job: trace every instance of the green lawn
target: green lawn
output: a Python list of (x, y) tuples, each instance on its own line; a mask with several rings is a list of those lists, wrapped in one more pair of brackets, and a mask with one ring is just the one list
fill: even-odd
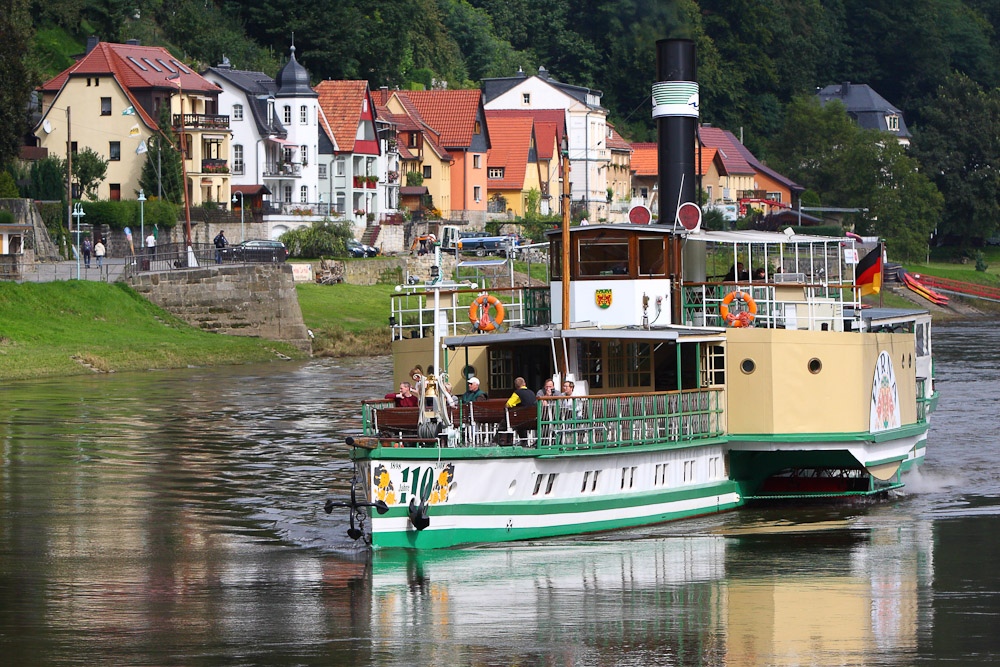
[(351, 332), (358, 332), (380, 327), (387, 327), (390, 310), (390, 295), (394, 293), (394, 285), (382, 285), (366, 286), (345, 284), (325, 285), (301, 283), (296, 286), (300, 305), (306, 325), (313, 330), (338, 328)]
[(0, 378), (11, 379), (89, 373), (94, 369), (102, 371), (121, 371), (252, 362), (278, 359), (277, 353), (300, 358), (302, 353), (290, 346), (265, 340), (208, 333), (190, 326), (144, 299), (128, 287), (85, 281), (66, 281), (40, 284), (0, 282)]

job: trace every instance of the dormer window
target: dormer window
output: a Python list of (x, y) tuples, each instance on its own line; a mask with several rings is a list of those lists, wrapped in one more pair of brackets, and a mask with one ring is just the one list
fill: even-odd
[(488, 179), (503, 179), (504, 177), (505, 169), (503, 168), (494, 167), (488, 169)]
[(899, 115), (886, 115), (887, 129), (890, 131), (899, 131)]
[(474, 134), (478, 135), (481, 134), (481, 125), (480, 121), (475, 121), (474, 124)]

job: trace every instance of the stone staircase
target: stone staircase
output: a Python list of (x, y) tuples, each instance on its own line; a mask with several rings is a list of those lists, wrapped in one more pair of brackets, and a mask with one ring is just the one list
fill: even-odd
[(374, 222), (367, 225), (361, 239), (361, 243), (375, 247), (381, 230), (380, 223)]

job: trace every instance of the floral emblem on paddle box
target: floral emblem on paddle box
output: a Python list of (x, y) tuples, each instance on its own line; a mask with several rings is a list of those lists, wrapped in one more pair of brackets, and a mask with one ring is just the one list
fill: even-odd
[(612, 289), (597, 289), (595, 292), (595, 300), (598, 307), (605, 309), (610, 307), (612, 303)]

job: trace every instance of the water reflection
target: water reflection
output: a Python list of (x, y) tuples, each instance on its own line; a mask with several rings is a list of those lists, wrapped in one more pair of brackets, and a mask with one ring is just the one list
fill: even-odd
[(371, 557), (346, 537), (346, 516), (321, 512), (325, 497), (346, 495), (350, 469), (342, 438), (359, 430), (358, 400), (383, 394), (391, 384), (389, 360), (334, 360), (25, 382), (0, 387), (0, 643), (6, 664), (86, 662), (125, 664), (651, 664), (910, 664), (918, 660), (976, 661), (993, 656), (1000, 576), (992, 560), (1000, 545), (1000, 496), (993, 463), (998, 437), (982, 425), (996, 420), (1000, 335), (993, 327), (965, 324), (939, 328), (936, 349), (943, 399), (932, 424), (927, 464), (893, 500), (871, 503), (754, 509), (603, 536), (420, 554), (383, 552)]

